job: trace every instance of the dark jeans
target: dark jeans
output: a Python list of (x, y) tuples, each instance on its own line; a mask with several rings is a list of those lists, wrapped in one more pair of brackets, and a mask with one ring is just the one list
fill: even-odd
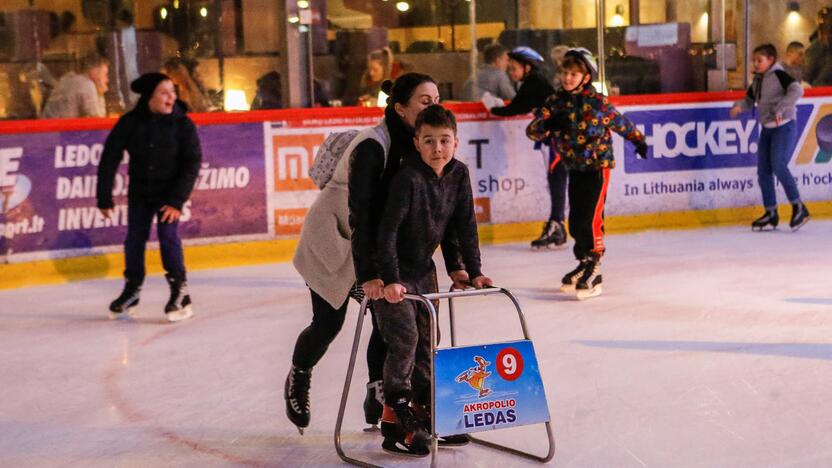
[[(345, 319), (349, 298), (337, 309), (333, 308), (330, 304), (316, 293), (310, 289), (313, 315), (311, 324), (300, 333), (295, 345), (292, 362), (296, 367), (311, 369), (316, 365), (326, 352), (329, 346), (341, 329)], [(383, 366), (386, 353), (386, 346), (379, 333), (375, 315), (371, 307), (373, 328), (367, 350), (367, 360), (370, 382), (382, 379), (383, 373)]]
[(603, 169), (596, 171), (589, 171), (583, 172), (575, 170), (569, 171), (569, 199), (570, 203), (569, 224), (569, 231), (575, 241), (573, 251), (577, 259), (587, 258), (592, 255), (599, 259), (605, 253), (604, 238), (604, 208), (610, 176), (610, 169)]
[(783, 187), (789, 202), (793, 204), (800, 201), (800, 195), (795, 181), (788, 167), (789, 162), (798, 137), (796, 123), (793, 119), (791, 122), (776, 128), (761, 128), (758, 146), (758, 181), (761, 189), (764, 206), (766, 210), (777, 210), (777, 203), (774, 180), (775, 175)]
[(162, 204), (140, 199), (129, 199), (128, 204), (128, 231), (125, 243), (125, 268), (124, 275), (127, 280), (143, 283), (145, 275), (145, 250), (154, 217), (157, 217), (157, 232), (163, 266), (169, 276), (180, 281), (186, 281), (183, 251), (178, 232), (179, 222), (163, 223), (159, 220)]
[(565, 217), (564, 213), (565, 209), (568, 171), (559, 154), (550, 146), (543, 146), (549, 151), (548, 170), (547, 177), (551, 203), (550, 210), (549, 220), (555, 220), (562, 223)]

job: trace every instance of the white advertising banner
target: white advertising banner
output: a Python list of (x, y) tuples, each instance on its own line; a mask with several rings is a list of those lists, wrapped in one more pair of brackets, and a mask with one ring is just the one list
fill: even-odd
[[(615, 134), (614, 147), (616, 162), (608, 193), (606, 214), (610, 216), (726, 208), (762, 204), (756, 172), (759, 128), (750, 112), (732, 120), (728, 114), (732, 102), (720, 102), (618, 107), (647, 135), (649, 150), (647, 159), (638, 159), (632, 145)], [(479, 222), (485, 223), (509, 223), (542, 220), (549, 214), (549, 199), (546, 176), (548, 163), (546, 154), (524, 135), (530, 117), (495, 119), (484, 112), (458, 113), (460, 144), (457, 157), (469, 166)], [(317, 190), (307, 173), (318, 147), (329, 133), (372, 125), (373, 119), (362, 117), (354, 120), (341, 119), (334, 125), (324, 121), (294, 125), (265, 122), (264, 128), (270, 191), (269, 204), (276, 235), (298, 234), (305, 212), (314, 200)], [(789, 165), (805, 201), (832, 200), (832, 97), (801, 99), (797, 114), (798, 138)], [(778, 183), (778, 200), (786, 201)]]

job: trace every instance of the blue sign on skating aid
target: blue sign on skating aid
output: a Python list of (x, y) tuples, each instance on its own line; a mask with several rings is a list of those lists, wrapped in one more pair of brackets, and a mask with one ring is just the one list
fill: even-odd
[(533, 345), (529, 339), (504, 343), (452, 348), (437, 350), (434, 362), (435, 369), (436, 413), (436, 432), (440, 435), (447, 435), (478, 432), (496, 429), (548, 422), (550, 418), (544, 389)]

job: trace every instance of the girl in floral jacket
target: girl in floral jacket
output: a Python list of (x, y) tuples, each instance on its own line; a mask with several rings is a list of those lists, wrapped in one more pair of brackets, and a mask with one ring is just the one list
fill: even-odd
[(579, 300), (601, 294), (602, 277), (600, 270), (600, 260), (604, 253), (604, 207), (610, 175), (614, 163), (611, 130), (635, 144), (638, 155), (646, 158), (647, 148), (644, 136), (631, 121), (619, 113), (603, 94), (597, 92), (591, 84), (593, 76), (597, 74), (597, 65), (588, 50), (579, 48), (569, 50), (564, 58), (561, 70), (561, 88), (544, 102), (535, 119), (527, 128), (528, 137), (536, 141), (552, 140), (569, 170), (569, 232), (575, 240), (574, 253), (579, 262), (578, 267), (563, 276), (561, 291), (568, 292), (577, 290)]

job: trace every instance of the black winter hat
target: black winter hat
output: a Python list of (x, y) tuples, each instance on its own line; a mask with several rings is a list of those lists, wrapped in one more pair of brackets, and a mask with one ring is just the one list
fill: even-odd
[(142, 75), (131, 83), (130, 88), (133, 92), (140, 94), (144, 98), (148, 98), (152, 95), (159, 83), (165, 80), (170, 80), (170, 77), (162, 73), (154, 72), (150, 72)]

